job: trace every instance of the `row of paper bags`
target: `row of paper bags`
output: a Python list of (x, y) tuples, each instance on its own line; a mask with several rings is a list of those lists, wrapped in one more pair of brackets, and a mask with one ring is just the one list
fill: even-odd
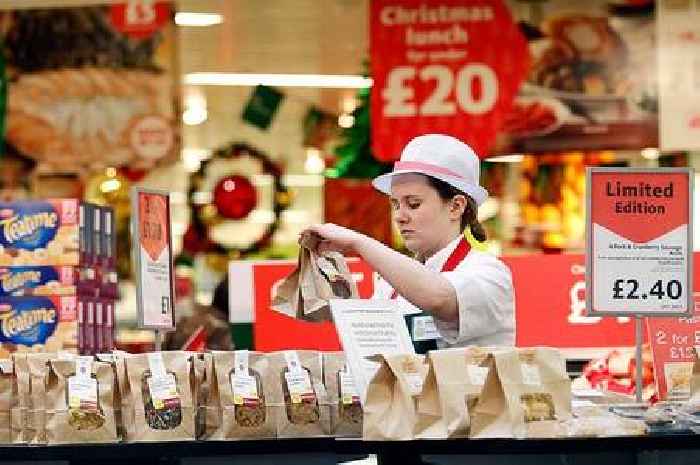
[(361, 436), (362, 412), (352, 378), (347, 371), (342, 352), (286, 351), (266, 354), (244, 351), (197, 354), (179, 351), (131, 355), (119, 352), (93, 357), (79, 357), (62, 354), (17, 354), (10, 360), (0, 360), (0, 443), (27, 444), (46, 444), (191, 440), (199, 439), (220, 440), (311, 437), (332, 435), (343, 436)]
[(561, 424), (571, 417), (571, 387), (564, 360), (559, 351), (549, 348), (516, 349), (508, 348), (483, 348), (469, 347), (432, 351), (427, 356), (411, 355), (378, 356), (374, 359), (382, 364), (369, 386), (364, 408), (363, 438), (370, 440), (402, 440), (419, 439), (556, 437), (561, 435)]

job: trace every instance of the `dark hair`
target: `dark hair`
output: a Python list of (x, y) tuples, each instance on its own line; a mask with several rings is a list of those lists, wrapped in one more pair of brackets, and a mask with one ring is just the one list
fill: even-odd
[(442, 200), (447, 201), (458, 195), (463, 195), (466, 199), (466, 206), (461, 218), (460, 226), (462, 231), (468, 226), (472, 235), (477, 241), (482, 242), (486, 241), (486, 233), (484, 228), (478, 220), (477, 215), (477, 207), (476, 203), (472, 197), (447, 183), (431, 176), (427, 176), (429, 183), (438, 193)]

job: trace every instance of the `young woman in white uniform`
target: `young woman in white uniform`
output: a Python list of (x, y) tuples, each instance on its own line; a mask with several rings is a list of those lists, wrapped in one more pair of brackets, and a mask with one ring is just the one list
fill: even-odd
[(505, 264), (494, 255), (471, 249), (463, 234), (467, 226), (478, 241), (485, 241), (485, 231), (476, 218), (478, 208), (489, 195), (479, 184), (479, 160), (470, 147), (453, 137), (437, 134), (430, 134), (415, 138), (406, 145), (392, 172), (380, 176), (373, 180), (374, 187), (390, 196), (394, 219), (406, 246), (415, 256), (410, 258), (361, 233), (333, 224), (314, 225), (308, 228), (323, 237), (318, 250), (355, 251), (382, 277), (376, 284), (373, 298), (394, 299), (406, 316), (408, 328), (419, 353), (437, 347), (515, 345), (514, 299), (511, 273)]

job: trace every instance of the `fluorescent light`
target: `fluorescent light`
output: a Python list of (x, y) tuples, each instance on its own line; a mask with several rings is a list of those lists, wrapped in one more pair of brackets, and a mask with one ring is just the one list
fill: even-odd
[(175, 16), (175, 23), (180, 26), (202, 27), (215, 25), (223, 23), (223, 16), (219, 14), (208, 13), (178, 12)]
[(523, 162), (522, 161), (524, 157), (522, 154), (509, 154), (511, 155), (506, 155), (490, 157), (485, 159), (485, 161), (492, 162), (515, 163)]
[(261, 85), (283, 87), (341, 88), (366, 88), (372, 86), (372, 79), (357, 75), (329, 75), (307, 74), (263, 74), (241, 73), (221, 73), (197, 72), (186, 74), (185, 79), (185, 84), (192, 85), (250, 86)]

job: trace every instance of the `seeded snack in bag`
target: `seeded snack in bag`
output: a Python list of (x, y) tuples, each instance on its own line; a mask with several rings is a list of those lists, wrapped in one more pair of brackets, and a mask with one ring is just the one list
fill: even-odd
[(353, 378), (348, 369), (344, 352), (324, 352), (323, 357), (323, 363), (324, 383), (328, 394), (331, 422), (331, 435), (341, 437), (361, 437), (362, 430), (363, 413), (359, 395)]
[(533, 348), (526, 349), (495, 351), (489, 354), (486, 363), (489, 369), (482, 393), (473, 411), (470, 438), (514, 438), (537, 437), (556, 437), (563, 434), (562, 423), (571, 417), (571, 384), (566, 371), (564, 359), (558, 350), (550, 348)]
[(294, 318), (312, 321), (331, 321), (331, 316), (329, 304), (329, 299), (338, 299), (359, 298), (357, 287), (343, 255), (336, 252), (326, 252), (319, 254), (315, 251), (320, 237), (314, 233), (306, 232), (301, 236), (299, 258), (297, 268), (280, 283), (273, 291), (272, 309)]
[(276, 416), (281, 413), (282, 393), (276, 372), (272, 370), (268, 357), (262, 353), (242, 350), (233, 352), (216, 351), (212, 353), (212, 359), (207, 368), (208, 375), (212, 378), (210, 395), (206, 408), (207, 439), (221, 440), (236, 439), (275, 438)]
[(95, 361), (89, 355), (69, 360), (51, 359), (47, 393), (47, 435), (49, 444), (117, 442), (118, 438), (114, 408), (115, 397), (114, 392), (115, 383), (113, 367), (109, 364)]
[(281, 411), (276, 417), (277, 423), (276, 431), (278, 437), (307, 437), (326, 436), (330, 434), (330, 423), (328, 399), (322, 376), (322, 357), (319, 351), (288, 351), (276, 352), (269, 355), (274, 374), (282, 388), (282, 398), (273, 406), (279, 406)]
[(125, 359), (127, 379), (122, 393), (123, 421), (133, 421), (132, 426), (126, 425), (127, 442), (190, 440), (195, 440), (195, 407), (193, 403), (192, 364), (189, 353), (180, 351), (127, 355)]

